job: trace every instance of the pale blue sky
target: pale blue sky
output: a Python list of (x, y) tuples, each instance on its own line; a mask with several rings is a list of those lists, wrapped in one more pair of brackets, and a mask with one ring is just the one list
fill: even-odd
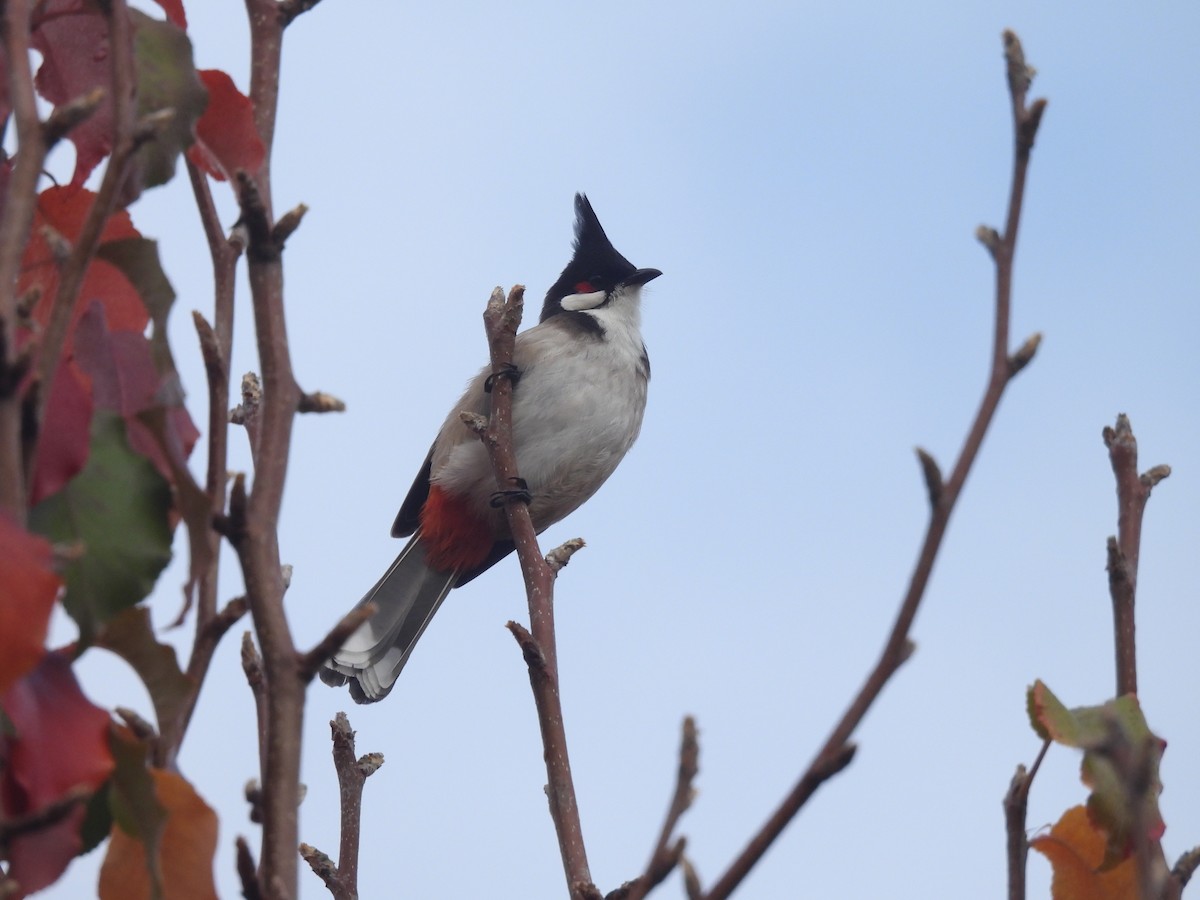
[[(276, 207), (311, 206), (286, 255), (291, 349), (301, 385), (344, 397), (348, 413), (298, 421), (281, 533), (283, 557), (296, 567), (288, 604), (298, 642), (311, 645), (371, 585), (399, 548), (388, 528), (438, 425), (486, 353), (479, 315), (494, 284), (526, 283), (535, 308), (569, 256), (573, 191), (586, 190), (616, 247), (636, 264), (665, 271), (647, 290), (643, 324), (654, 372), (642, 439), (600, 495), (544, 538), (546, 549), (579, 534), (589, 542), (558, 583), (564, 709), (594, 878), (605, 892), (642, 870), (670, 796), (681, 717), (694, 713), (701, 728), (700, 796), (681, 826), (704, 883), (716, 878), (807, 763), (875, 659), (907, 581), (928, 509), (912, 448), (919, 443), (950, 468), (984, 384), (992, 313), (992, 265), (971, 235), (980, 222), (1000, 226), (1007, 198), (1011, 134), (999, 33), (1015, 28), (1039, 74), (1032, 93), (1051, 100), (1034, 154), (1016, 271), (1014, 346), (1035, 330), (1046, 336), (1037, 359), (1011, 387), (960, 504), (913, 633), (919, 649), (862, 726), (854, 765), (816, 794), (738, 896), (828, 898), (1002, 896), (1005, 867), (1001, 798), (1017, 762), (1031, 763), (1039, 745), (1024, 717), (1024, 688), (1040, 676), (1071, 706), (1107, 700), (1114, 682), (1103, 540), (1116, 529), (1113, 481), (1099, 431), (1126, 411), (1141, 441), (1142, 463), (1174, 466), (1148, 507), (1140, 586), (1141, 688), (1151, 726), (1169, 742), (1162, 773), (1169, 859), (1200, 842), (1196, 545), (1200, 539), (1200, 315), (1195, 258), (1200, 232), (1200, 5), (1096, 3), (391, 4), (326, 0), (289, 31), (274, 170)], [(348, 708), (362, 751), (383, 751), (388, 762), (366, 786), (360, 887), (363, 898), (562, 897), (559, 856), (542, 792), (545, 775), (525, 666), (503, 622), (526, 617), (517, 564), (510, 561), (449, 598), (387, 702), (365, 709), (317, 683), (308, 697), (302, 839), (336, 853), (336, 784), (328, 755), (328, 719)], [(219, 652), (180, 765), (221, 816), (220, 891), (234, 898), (233, 836), (258, 833), (245, 819), (241, 785), (257, 771), (251, 700), (238, 664), (236, 632)], [(136, 206), (135, 224), (156, 238), (180, 299), (171, 332), (197, 422), (204, 421), (205, 390), (188, 311), (211, 309), (209, 263), (184, 179)], [(241, 5), (230, 0), (188, 8), (199, 61), (247, 82)], [(1054, 749), (1032, 791), (1029, 826), (1042, 826), (1085, 796), (1074, 752)], [(130, 705), (139, 688), (93, 651), (83, 665), (86, 689), (100, 703)], [(166, 573), (152, 604), (158, 624), (174, 616), (183, 568)], [(234, 373), (255, 368), (247, 303), (241, 299)], [(94, 854), (46, 896), (80, 897), (100, 859)], [(1030, 897), (1048, 896), (1049, 866), (1032, 855)], [(326, 896), (316, 877), (304, 876), (303, 897)], [(223, 596), (242, 590), (230, 563)], [(236, 431), (234, 465), (249, 465)]]

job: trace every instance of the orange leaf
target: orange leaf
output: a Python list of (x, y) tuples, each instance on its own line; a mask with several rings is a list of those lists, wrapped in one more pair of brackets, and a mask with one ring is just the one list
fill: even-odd
[(50, 615), (61, 581), (51, 568), (52, 553), (50, 544), (43, 538), (29, 534), (5, 513), (0, 513), (0, 545), (5, 548), (0, 557), (0, 651), (0, 695), (19, 678), (33, 668), (43, 654)]
[(1053, 867), (1052, 900), (1138, 900), (1135, 860), (1132, 856), (1104, 871), (1098, 871), (1105, 858), (1107, 838), (1105, 832), (1092, 826), (1085, 806), (1076, 806), (1066, 811), (1048, 834), (1030, 840), (1030, 847), (1045, 855)]
[[(212, 870), (217, 838), (218, 823), (215, 813), (199, 796), (188, 782), (178, 774), (159, 769), (151, 769), (157, 800), (166, 811), (167, 817), (159, 845), (159, 863), (162, 876), (163, 896), (176, 900), (217, 900)], [(102, 900), (146, 900), (152, 896), (151, 879), (144, 844), (114, 824), (108, 850), (100, 872), (98, 897)]]

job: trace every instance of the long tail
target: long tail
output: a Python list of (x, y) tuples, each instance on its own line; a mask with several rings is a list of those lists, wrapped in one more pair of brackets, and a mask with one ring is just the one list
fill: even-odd
[(408, 543), (380, 580), (357, 605), (375, 602), (379, 610), (352, 634), (319, 674), (326, 684), (337, 686), (348, 683), (352, 697), (358, 703), (376, 702), (388, 694), (408, 659), (414, 647), (455, 582), (457, 572), (437, 572), (427, 565), (423, 546), (418, 535)]

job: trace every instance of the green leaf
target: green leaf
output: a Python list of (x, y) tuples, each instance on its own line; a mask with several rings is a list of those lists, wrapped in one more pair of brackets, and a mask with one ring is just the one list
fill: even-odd
[(118, 654), (135, 670), (145, 685), (153, 703), (159, 730), (163, 732), (176, 721), (193, 689), (193, 680), (183, 673), (178, 664), (175, 649), (156, 640), (150, 622), (149, 610), (143, 606), (124, 610), (107, 623), (97, 636), (96, 644)]
[(1124, 695), (1097, 706), (1068, 709), (1042, 682), (1038, 681), (1028, 689), (1027, 704), (1033, 729), (1043, 738), (1084, 751), (1081, 769), (1082, 780), (1091, 790), (1086, 804), (1090, 822), (1105, 833), (1107, 841), (1102, 870), (1108, 871), (1126, 858), (1132, 848), (1135, 829), (1142, 828), (1150, 841), (1159, 841), (1165, 828), (1156, 800), (1162, 789), (1158, 773), (1165, 742), (1151, 733), (1135, 695)]
[(82, 639), (90, 642), (98, 628), (121, 611), (138, 603), (151, 592), (159, 574), (171, 558), (170, 487), (147, 459), (131, 450), (126, 438), (124, 420), (116, 413), (97, 409), (92, 425), (89, 455), (85, 468), (62, 490), (37, 505), (30, 514), (30, 528), (59, 544), (82, 545), (80, 555), (66, 566), (64, 606), (80, 627)]
[(157, 186), (173, 177), (177, 157), (193, 142), (194, 126), (207, 104), (208, 95), (195, 69), (191, 43), (183, 29), (170, 22), (153, 18), (133, 8), (129, 12), (135, 27), (134, 51), (137, 76), (138, 110), (139, 120), (150, 114), (170, 112), (171, 116), (156, 129), (154, 139), (145, 142), (137, 151), (144, 186)]

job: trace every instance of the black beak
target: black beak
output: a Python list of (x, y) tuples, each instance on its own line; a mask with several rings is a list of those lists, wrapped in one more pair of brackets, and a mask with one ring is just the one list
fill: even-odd
[(660, 270), (652, 268), (641, 268), (634, 271), (631, 275), (624, 279), (622, 283), (627, 286), (641, 286), (658, 277), (663, 274)]

